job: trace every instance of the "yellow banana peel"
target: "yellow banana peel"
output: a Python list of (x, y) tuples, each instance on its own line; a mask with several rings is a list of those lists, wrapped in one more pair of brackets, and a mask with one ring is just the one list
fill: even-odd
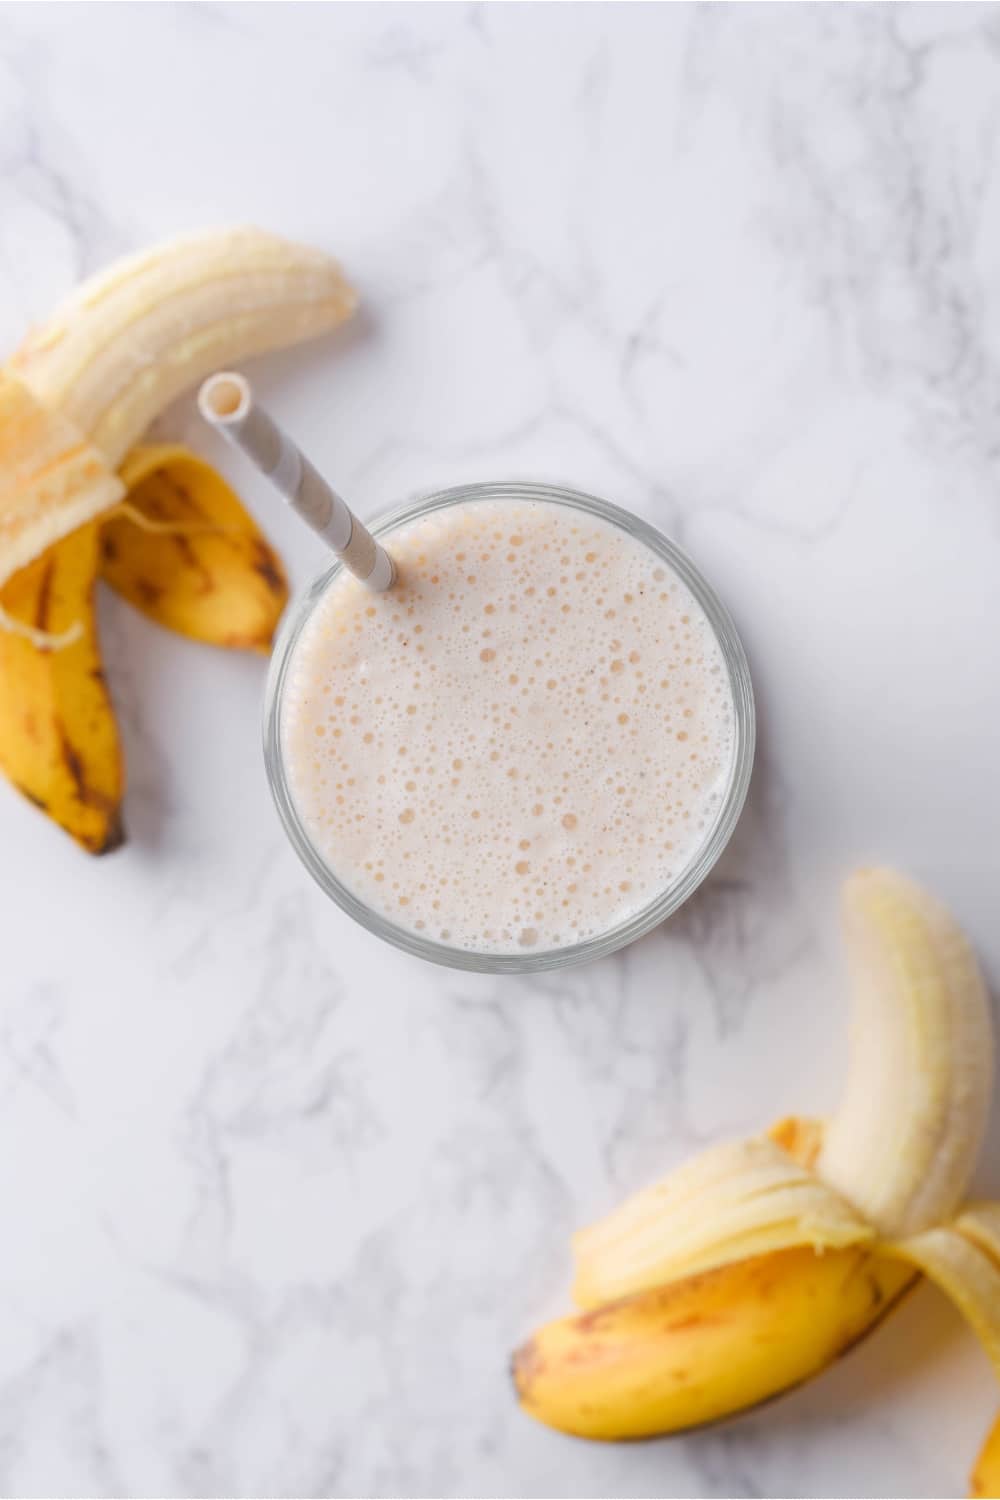
[[(951, 1300), (977, 1336), (1000, 1378), (1000, 1203), (978, 1202), (967, 1204), (952, 1222), (901, 1240), (888, 1248), (901, 1259), (920, 1269)], [(985, 1440), (972, 1475), (970, 1493), (974, 1496), (1000, 1496), (1000, 1419)]]
[(543, 1326), (514, 1356), (512, 1370), (518, 1397), (525, 1411), (544, 1423), (577, 1436), (603, 1440), (631, 1439), (678, 1432), (743, 1411), (816, 1375), (878, 1325), (917, 1278), (911, 1267), (852, 1248), (821, 1253), (799, 1247), (739, 1261)]
[(981, 1450), (971, 1477), (970, 1496), (983, 1500), (996, 1500), (1000, 1495), (1000, 1417), (998, 1417)]
[[(16, 787), (91, 854), (107, 853), (123, 841), (120, 807), (124, 786), (124, 766), (117, 728), (101, 662), (93, 599), (99, 564), (98, 525), (92, 521), (68, 535), (11, 577), (0, 590), (0, 604), (10, 623), (0, 630), (0, 768)], [(54, 644), (39, 644), (48, 637)]]
[(101, 577), (118, 593), (155, 622), (194, 639), (219, 646), (267, 652), (289, 593), (282, 562), (227, 482), (208, 463), (182, 446), (140, 446), (131, 452), (120, 470), (127, 498), (103, 524), (101, 532)]
[(121, 497), (109, 520), (93, 521), (53, 545), (0, 587), (0, 768), (15, 785), (91, 853), (109, 852), (123, 841), (120, 807), (124, 778), (121, 749), (100, 660), (92, 593), (99, 575), (139, 610), (166, 627), (209, 644), (267, 652), (288, 593), (282, 563), (226, 481), (204, 460), (177, 444), (135, 448), (120, 471)]

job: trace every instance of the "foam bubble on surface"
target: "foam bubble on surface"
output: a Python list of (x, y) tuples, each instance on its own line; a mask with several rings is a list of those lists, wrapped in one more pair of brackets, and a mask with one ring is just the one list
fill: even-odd
[(281, 732), (290, 789), (305, 830), (336, 876), (364, 902), (402, 927), (462, 949), (505, 953), (562, 946), (605, 932), (643, 909), (689, 866), (710, 830), (729, 781), (734, 745), (734, 706), (720, 648), (701, 607), (666, 563), (641, 543), (609, 523), (557, 504), (510, 499), (460, 504), (410, 522), (387, 539), (400, 576), (396, 588), (377, 596), (343, 572), (318, 602), (296, 645), (285, 687)]

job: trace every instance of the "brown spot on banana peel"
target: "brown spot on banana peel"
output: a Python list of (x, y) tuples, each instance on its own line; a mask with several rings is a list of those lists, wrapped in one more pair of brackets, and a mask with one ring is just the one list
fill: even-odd
[(283, 600), (287, 597), (287, 583), (278, 558), (268, 544), (258, 537), (254, 542), (254, 553), (252, 565), (273, 594)]
[(141, 602), (149, 608), (153, 608), (163, 595), (163, 589), (144, 578), (135, 578), (133, 585), (136, 595)]
[(86, 783), (83, 762), (79, 754), (60, 726), (56, 727), (62, 761), (71, 776), (78, 799), (82, 802), (87, 803), (86, 790)]
[(710, 1317), (706, 1315), (694, 1315), (669, 1322), (665, 1326), (665, 1332), (674, 1333), (688, 1331), (694, 1328), (719, 1325), (726, 1320), (716, 1317)]
[(171, 538), (187, 565), (200, 579), (200, 593), (205, 594), (211, 593), (216, 588), (216, 582), (211, 572), (200, 559), (195, 548), (188, 537), (183, 535), (176, 535)]
[(110, 819), (118, 818), (117, 809), (105, 793), (88, 782), (85, 764), (78, 751), (61, 726), (57, 726), (57, 734), (61, 758), (71, 778), (77, 798), (82, 804), (99, 812), (108, 814)]
[[(197, 519), (202, 513), (189, 488), (176, 479), (169, 469), (162, 469), (157, 472), (156, 479), (160, 486), (169, 493), (174, 500), (179, 502), (182, 508)], [(162, 497), (155, 494), (155, 488), (151, 497), (150, 508), (154, 510), (164, 519), (170, 518), (168, 509)]]
[(39, 582), (34, 624), (36, 629), (42, 632), (47, 632), (51, 599), (51, 593), (55, 567), (55, 558), (50, 558)]

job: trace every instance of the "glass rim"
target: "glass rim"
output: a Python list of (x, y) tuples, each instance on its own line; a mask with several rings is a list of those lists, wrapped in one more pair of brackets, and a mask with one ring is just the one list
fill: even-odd
[(288, 609), (271, 655), (264, 699), (263, 744), (266, 776), (284, 829), (297, 855), (324, 892), (363, 927), (405, 952), (459, 970), (510, 974), (538, 972), (566, 967), (607, 955), (645, 935), (679, 909), (709, 875), (732, 836), (746, 800), (754, 758), (756, 727), (754, 696), (746, 654), (729, 611), (687, 554), (649, 522), (629, 511), (584, 492), (555, 484), (519, 480), (475, 482), (424, 492), (366, 524), (379, 539), (400, 526), (453, 504), (508, 499), (560, 504), (598, 517), (643, 542), (675, 571), (700, 605), (718, 642), (723, 658), (734, 703), (734, 742), (727, 786), (709, 832), (687, 865), (660, 894), (638, 912), (604, 932), (577, 942), (536, 952), (496, 953), (456, 947), (402, 927), (372, 908), (338, 879), (309, 837), (296, 808), (286, 776), (281, 740), (283, 695), (292, 653), (313, 610), (344, 565), (336, 559)]

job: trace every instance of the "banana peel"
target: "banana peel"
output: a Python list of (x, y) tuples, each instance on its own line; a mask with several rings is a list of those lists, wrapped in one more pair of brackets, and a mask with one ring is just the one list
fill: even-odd
[(124, 842), (120, 809), (124, 786), (124, 764), (118, 731), (102, 667), (93, 599), (99, 566), (98, 524), (92, 521), (61, 540), (10, 578), (0, 591), (0, 604), (9, 623), (0, 630), (0, 768), (14, 786), (91, 854), (105, 854)]
[(733, 1262), (544, 1326), (513, 1356), (512, 1377), (523, 1410), (550, 1426), (581, 1437), (609, 1441), (675, 1433), (744, 1411), (812, 1378), (873, 1330), (918, 1278), (911, 1267), (852, 1248), (818, 1254), (804, 1246)]
[(94, 602), (98, 577), (157, 623), (201, 642), (267, 653), (289, 591), (281, 561), (226, 481), (204, 460), (180, 445), (148, 445), (134, 449), (119, 472), (115, 506), (107, 520), (92, 520), (52, 545), (0, 587), (0, 769), (17, 788), (90, 853), (109, 853), (124, 841), (121, 807), (125, 781), (122, 750), (101, 661)]
[(1000, 1417), (998, 1417), (981, 1450), (971, 1477), (970, 1488), (970, 1496), (977, 1500), (996, 1500), (1000, 1495)]
[(227, 482), (202, 458), (179, 445), (137, 446), (119, 470), (127, 496), (101, 528), (101, 576), (116, 592), (153, 621), (191, 638), (223, 647), (268, 652), (289, 592), (282, 562)]
[[(975, 1202), (967, 1204), (950, 1223), (914, 1235), (888, 1247), (900, 1260), (920, 1269), (952, 1302), (975, 1333), (1000, 1379), (1000, 1202)], [(985, 1497), (1000, 1497), (1000, 1418), (988, 1434), (971, 1476), (970, 1495)]]

